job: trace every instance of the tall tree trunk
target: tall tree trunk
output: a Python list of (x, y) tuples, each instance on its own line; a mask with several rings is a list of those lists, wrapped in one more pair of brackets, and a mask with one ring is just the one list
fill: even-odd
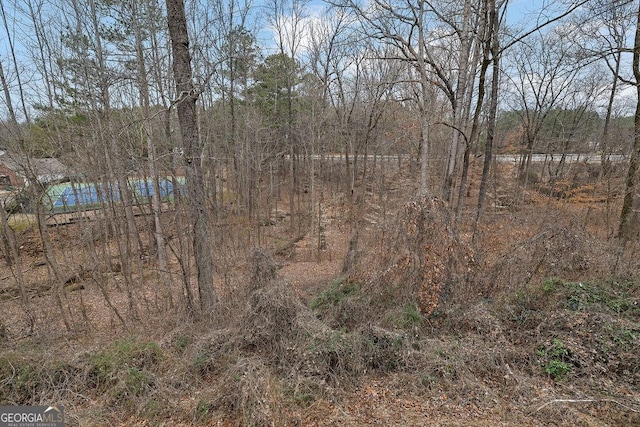
[(640, 164), (640, 6), (637, 17), (637, 24), (634, 42), (633, 59), (633, 72), (635, 81), (637, 97), (636, 109), (634, 119), (634, 133), (633, 144), (627, 176), (625, 184), (625, 193), (620, 218), (618, 234), (621, 244), (623, 244), (632, 237), (632, 227), (630, 227), (632, 222), (633, 202), (637, 192), (637, 175)]
[(418, 56), (418, 71), (420, 78), (419, 111), (420, 109), (421, 142), (420, 147), (420, 180), (419, 193), (421, 196), (429, 194), (428, 169), (429, 153), (430, 113), (429, 99), (431, 96), (429, 77), (427, 73), (427, 65), (425, 62), (425, 46), (424, 42), (425, 38), (424, 23), (424, 3), (420, 2), (419, 20), (418, 31), (419, 35)]
[(428, 113), (424, 111), (421, 111), (420, 123), (421, 125), (420, 156), (420, 180), (419, 193), (422, 195), (426, 195), (429, 193), (428, 180), (429, 142), (429, 127), (430, 129)]
[(189, 49), (189, 39), (186, 22), (184, 0), (166, 0), (167, 19), (173, 54), (173, 68), (176, 90), (178, 95), (177, 110), (184, 153), (190, 216), (192, 227), (195, 262), (197, 273), (197, 279), (201, 308), (206, 314), (210, 314), (214, 310), (217, 300), (213, 277), (213, 259), (210, 244), (203, 174), (201, 164), (202, 150), (199, 140), (199, 133), (196, 114), (196, 101), (198, 96), (192, 80), (191, 57)]
[(149, 88), (143, 46), (141, 24), (138, 20), (137, 2), (131, 2), (133, 15), (135, 36), (135, 43), (140, 101), (145, 122), (144, 126), (147, 150), (149, 159), (149, 171), (152, 182), (153, 193), (152, 202), (156, 248), (160, 283), (163, 288), (165, 295), (162, 296), (168, 300), (169, 306), (173, 306), (173, 299), (169, 285), (170, 279), (168, 272), (167, 253), (164, 235), (160, 219), (161, 207), (161, 193), (158, 174), (156, 164), (156, 151), (153, 139), (154, 132), (151, 120)]
[[(460, 50), (458, 67), (459, 71), (457, 79), (454, 105), (452, 105), (453, 119), (452, 139), (449, 147), (448, 158), (443, 189), (443, 199), (453, 205), (456, 182), (460, 164), (466, 157), (467, 163), (463, 164), (463, 168), (468, 168), (469, 150), (474, 138), (464, 138), (465, 144), (461, 144), (461, 132), (466, 132), (472, 98), (468, 85), (473, 82), (470, 63), (474, 72), (477, 59), (476, 54), (472, 55), (472, 37), (478, 29), (471, 29), (472, 13), (471, 0), (465, 0), (462, 17), (463, 23), (459, 33), (460, 41)], [(466, 177), (463, 176), (460, 185), (459, 197), (463, 197)], [(461, 199), (457, 206), (463, 205)]]
[(482, 173), (479, 191), (476, 216), (474, 228), (474, 233), (485, 206), (486, 194), (493, 153), (493, 145), (495, 134), (497, 112), (498, 100), (498, 90), (500, 73), (499, 62), (500, 57), (498, 30), (499, 24), (499, 20), (495, 0), (490, 0), (491, 8), (489, 12), (492, 23), (491, 43), (492, 73), (491, 89), (489, 103), (489, 111), (487, 121), (487, 137), (484, 154)]

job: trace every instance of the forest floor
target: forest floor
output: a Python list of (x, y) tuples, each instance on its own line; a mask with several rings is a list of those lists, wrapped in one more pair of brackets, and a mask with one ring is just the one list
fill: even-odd
[[(521, 190), (518, 203), (505, 203), (513, 188), (493, 188), (486, 216), (473, 238), (472, 207), (454, 228), (439, 200), (408, 198), (414, 183), (398, 178), (381, 195), (368, 198), (354, 227), (341, 196), (327, 197), (321, 218), (322, 236), (290, 232), (289, 217), (264, 228), (261, 238), (267, 259), (258, 261), (239, 235), (216, 236), (217, 283), (220, 305), (212, 319), (193, 319), (185, 309), (185, 294), (179, 274), (172, 276), (170, 288), (161, 287), (151, 255), (135, 259), (142, 274), (131, 288), (117, 267), (117, 257), (87, 250), (105, 241), (114, 255), (118, 249), (94, 221), (49, 229), (64, 270), (64, 288), (52, 286), (37, 232), (25, 228), (18, 233), (25, 290), (18, 287), (16, 267), (0, 266), (0, 404), (63, 404), (69, 426), (120, 425), (155, 426), (370, 426), (623, 426), (640, 425), (640, 248), (634, 242), (621, 249), (614, 236), (616, 206), (587, 196), (593, 189), (565, 191), (562, 201), (537, 190)], [(178, 238), (170, 231), (169, 245)], [(179, 271), (174, 258), (170, 270)], [(319, 238), (327, 245), (318, 251)]]

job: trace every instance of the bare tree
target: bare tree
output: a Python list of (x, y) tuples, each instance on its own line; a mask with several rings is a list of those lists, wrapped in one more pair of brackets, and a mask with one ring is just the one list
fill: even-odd
[(498, 106), (498, 93), (500, 77), (500, 38), (499, 33), (503, 15), (501, 11), (507, 3), (507, 1), (486, 0), (485, 4), (488, 17), (487, 23), (490, 30), (487, 35), (484, 42), (482, 63), (481, 67), (479, 88), (484, 88), (485, 75), (488, 66), (492, 66), (492, 72), (487, 124), (487, 136), (485, 144), (483, 165), (477, 205), (476, 216), (474, 227), (474, 239), (475, 237), (475, 231), (484, 208), (493, 153), (493, 146), (495, 134), (496, 121)]
[[(281, 56), (292, 58), (291, 64), (295, 64), (304, 30), (305, 6), (307, 0), (270, 0), (268, 12), (268, 20), (275, 33), (276, 43)], [(294, 98), (293, 94), (295, 81), (298, 70), (293, 67), (288, 67), (284, 74), (286, 93), (287, 117), (284, 135), (283, 136), (289, 152), (289, 207), (291, 223), (291, 235), (295, 233), (297, 226), (297, 217), (295, 213), (295, 197), (298, 190), (297, 163), (298, 154), (296, 136), (294, 132)]]
[(201, 165), (202, 155), (197, 122), (196, 101), (199, 96), (192, 79), (191, 58), (184, 3), (182, 0), (166, 0), (168, 27), (172, 45), (174, 78), (178, 97), (176, 101), (184, 152), (185, 164), (190, 211), (197, 276), (201, 307), (205, 313), (211, 314), (215, 307), (217, 300), (213, 278), (213, 261), (210, 244), (206, 199), (202, 169)]
[(562, 103), (569, 94), (582, 66), (579, 59), (575, 57), (562, 34), (552, 31), (544, 34), (540, 33), (526, 43), (519, 44), (517, 49), (508, 59), (513, 71), (511, 77), (513, 98), (511, 100), (512, 107), (520, 116), (524, 136), (523, 145), (523, 154), (519, 168), (519, 179), (526, 188), (529, 181), (529, 173), (532, 155), (538, 147), (538, 138), (541, 130), (551, 111)]
[(514, 47), (524, 42), (539, 31), (570, 15), (580, 8), (589, 3), (590, 0), (582, 0), (574, 2), (570, 2), (560, 10), (550, 13), (544, 11), (549, 7), (547, 3), (543, 4), (539, 18), (533, 21), (533, 25), (527, 24), (528, 28), (518, 30), (512, 33), (507, 37), (503, 30), (505, 26), (505, 15), (509, 5), (509, 0), (484, 0), (485, 11), (488, 15), (487, 23), (490, 29), (484, 40), (484, 50), (481, 68), (479, 88), (480, 94), (488, 65), (492, 66), (491, 88), (487, 119), (486, 139), (481, 181), (476, 212), (476, 227), (484, 209), (489, 176), (492, 162), (498, 106), (498, 101), (501, 66), (504, 54)]
[[(611, 84), (607, 104), (600, 145), (602, 167), (599, 178), (606, 173), (610, 148), (610, 134), (611, 122), (614, 111), (614, 105), (620, 84), (627, 83), (620, 80), (623, 55), (627, 45), (627, 36), (634, 23), (633, 1), (616, 1), (612, 2), (603, 0), (598, 0), (589, 5), (588, 16), (581, 20), (579, 28), (586, 31), (594, 29), (592, 25), (600, 25), (605, 31), (592, 31), (583, 37), (592, 39), (594, 32), (597, 36), (595, 41), (590, 41), (593, 45), (592, 49), (586, 48), (587, 52), (595, 58), (602, 58), (611, 73)], [(594, 21), (593, 16), (598, 17)]]
[(633, 215), (633, 204), (634, 200), (637, 196), (637, 189), (638, 171), (640, 168), (640, 6), (638, 6), (637, 18), (633, 49), (633, 76), (637, 97), (636, 111), (634, 117), (634, 133), (633, 144), (625, 184), (625, 189), (623, 203), (620, 216), (620, 220), (618, 236), (622, 244), (632, 237), (633, 230), (631, 226)]
[(434, 98), (433, 82), (434, 72), (429, 60), (430, 50), (428, 43), (428, 22), (427, 11), (430, 5), (424, 1), (400, 3), (388, 0), (374, 0), (365, 9), (351, 1), (346, 1), (341, 4), (357, 13), (361, 20), (365, 33), (376, 39), (393, 46), (392, 56), (385, 59), (392, 59), (406, 62), (411, 65), (412, 74), (408, 77), (415, 85), (414, 95), (418, 108), (421, 133), (420, 146), (420, 160), (421, 166), (419, 191), (424, 194), (430, 193), (430, 185), (428, 181), (428, 165), (430, 157), (430, 138), (432, 102)]
[(153, 189), (152, 207), (154, 222), (154, 234), (157, 252), (157, 257), (160, 281), (170, 305), (173, 305), (168, 270), (167, 254), (164, 234), (160, 217), (161, 209), (161, 192), (157, 168), (156, 153), (156, 148), (154, 140), (154, 128), (151, 113), (151, 102), (149, 92), (149, 84), (147, 76), (146, 56), (145, 55), (142, 24), (139, 14), (137, 2), (131, 2), (131, 18), (135, 39), (135, 46), (137, 70), (137, 80), (144, 123), (144, 127), (150, 175)]
[[(18, 120), (15, 110), (11, 93), (4, 69), (0, 62), (0, 82), (2, 86), (9, 117), (9, 122), (20, 158), (19, 164), (26, 176), (29, 189), (35, 194), (31, 196), (37, 199), (43, 188), (43, 184), (38, 181), (27, 146), (23, 129)], [(53, 250), (45, 221), (42, 204), (38, 202), (36, 213), (39, 233), (44, 249), (45, 259), (53, 274), (54, 288), (54, 297), (59, 309), (61, 318), (67, 330), (72, 330), (73, 326), (64, 303), (64, 282), (59, 264)], [(28, 126), (31, 122), (23, 84), (18, 69), (15, 44), (8, 23), (7, 14), (4, 5), (0, 4), (0, 10), (16, 73), (19, 104), (24, 115), (24, 120)], [(22, 267), (19, 261), (15, 239), (9, 229), (3, 205), (0, 219), (3, 231), (7, 233), (5, 244), (9, 249), (15, 263), (16, 275), (16, 280), (20, 288), (23, 306), (26, 310), (27, 301)]]
[[(318, 194), (315, 177), (318, 163), (320, 177), (325, 169), (324, 155), (328, 148), (327, 143), (332, 133), (329, 129), (332, 117), (331, 108), (331, 87), (340, 72), (333, 67), (340, 54), (349, 32), (349, 21), (345, 12), (339, 9), (333, 9), (325, 12), (323, 18), (312, 24), (309, 30), (309, 43), (307, 55), (307, 65), (313, 76), (313, 81), (307, 81), (309, 91), (313, 92), (311, 99), (311, 118), (308, 122), (311, 139), (308, 152), (310, 156), (310, 174), (311, 235), (316, 237), (316, 246), (318, 259), (323, 248), (322, 215), (324, 192), (321, 186)], [(319, 153), (319, 162), (315, 160)]]

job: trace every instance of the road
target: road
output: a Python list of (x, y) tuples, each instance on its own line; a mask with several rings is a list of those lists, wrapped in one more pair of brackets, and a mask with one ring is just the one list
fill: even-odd
[[(590, 154), (565, 154), (565, 162), (570, 163), (584, 162), (594, 164), (601, 163), (601, 155), (597, 153)], [(531, 161), (535, 163), (540, 163), (546, 161), (544, 160), (557, 162), (561, 160), (562, 154), (557, 153), (553, 154), (533, 154)], [(521, 161), (523, 154), (502, 154), (495, 156), (496, 161), (504, 163), (512, 162), (517, 163)], [(317, 154), (308, 157), (319, 161), (322, 157), (325, 160), (340, 161), (344, 160), (344, 154), (326, 154), (322, 156)], [(403, 159), (415, 158), (411, 156), (406, 155), (378, 155), (376, 159), (384, 161), (397, 161), (399, 156)], [(610, 154), (609, 159), (613, 163), (628, 161), (628, 156), (617, 154)], [(367, 155), (368, 160), (373, 160), (374, 155)], [(363, 159), (364, 155), (358, 155), (358, 159)], [(288, 154), (284, 158), (289, 159)]]
[[(601, 155), (597, 153), (593, 154), (565, 154), (565, 162), (570, 163), (584, 162), (589, 163), (601, 163)], [(533, 162), (556, 161), (556, 162), (561, 160), (562, 156), (561, 154), (533, 154), (531, 161)], [(523, 155), (519, 154), (504, 154), (502, 155), (497, 155), (495, 159), (499, 162), (510, 162), (517, 163), (521, 161)], [(608, 156), (611, 162), (622, 162), (627, 160), (627, 156), (617, 154), (613, 154)]]

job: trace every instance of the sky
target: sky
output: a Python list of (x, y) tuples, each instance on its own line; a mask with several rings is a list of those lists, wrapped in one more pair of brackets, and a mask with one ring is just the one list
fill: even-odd
[[(561, 7), (564, 2), (549, 0), (508, 0), (507, 13), (507, 18), (510, 25), (522, 28), (534, 28), (536, 20), (540, 18), (540, 11), (544, 9), (548, 12), (548, 16), (553, 16), (553, 10)], [(275, 48), (274, 40), (265, 18), (266, 8), (274, 0), (256, 0), (254, 4), (258, 6), (262, 5), (262, 9), (258, 8), (258, 14), (262, 16), (261, 28), (265, 28), (259, 34), (259, 42), (267, 54), (272, 53)], [(0, 25), (0, 59), (4, 68), (4, 72), (15, 80), (16, 76), (9, 52), (6, 33), (4, 25)], [(20, 43), (21, 33), (25, 28), (10, 22), (13, 15), (13, 4), (24, 4), (25, 0), (0, 0), (8, 18), (8, 24), (20, 55)], [(306, 3), (306, 14), (309, 20), (315, 20), (320, 19), (321, 11), (328, 6), (328, 2), (321, 0), (311, 0)], [(0, 111), (4, 110), (2, 103), (4, 97), (0, 93)], [(30, 69), (25, 69), (24, 77), (28, 79)], [(44, 4), (50, 1), (49, 5), (56, 4), (55, 0), (44, 0)], [(206, 5), (208, 0), (201, 0)], [(437, 0), (433, 1), (437, 4)]]

